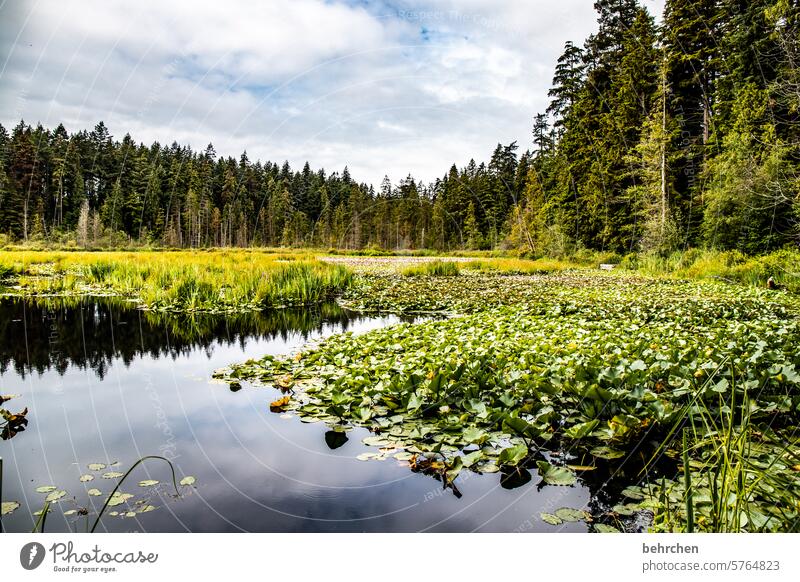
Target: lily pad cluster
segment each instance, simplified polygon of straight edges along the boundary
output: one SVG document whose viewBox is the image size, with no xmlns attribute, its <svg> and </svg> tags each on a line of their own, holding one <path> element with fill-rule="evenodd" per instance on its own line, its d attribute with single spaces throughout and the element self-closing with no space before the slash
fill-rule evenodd
<svg viewBox="0 0 800 582">
<path fill-rule="evenodd" d="M 746 408 L 750 425 L 757 428 L 766 455 L 783 459 L 781 466 L 792 466 L 788 458 L 798 450 L 794 429 L 800 416 L 800 327 L 797 300 L 791 296 L 732 286 L 592 275 L 582 272 L 543 276 L 466 275 L 459 277 L 408 277 L 374 274 L 363 276 L 345 298 L 352 307 L 394 311 L 449 311 L 459 314 L 446 320 L 394 326 L 358 336 L 337 335 L 292 358 L 265 357 L 234 366 L 220 375 L 230 382 L 248 380 L 276 385 L 286 393 L 276 410 L 293 412 L 303 419 L 368 428 L 396 449 L 437 464 L 439 472 L 452 482 L 464 468 L 484 473 L 518 467 L 536 469 L 544 485 L 569 486 L 577 481 L 577 469 L 558 459 L 575 459 L 584 468 L 600 465 L 646 464 L 654 455 L 671 461 L 675 483 L 680 453 L 675 445 L 676 427 L 698 420 L 695 461 L 718 440 L 715 427 Z M 755 488 L 751 502 L 780 508 L 769 522 L 782 531 L 795 526 L 800 482 L 797 472 L 787 471 L 780 496 L 766 495 L 767 488 Z M 757 530 L 759 520 L 749 522 Z"/>
</svg>

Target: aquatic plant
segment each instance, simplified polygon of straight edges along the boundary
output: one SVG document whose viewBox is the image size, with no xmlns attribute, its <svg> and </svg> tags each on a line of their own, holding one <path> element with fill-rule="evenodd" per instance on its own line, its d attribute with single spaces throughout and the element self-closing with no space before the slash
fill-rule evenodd
<svg viewBox="0 0 800 582">
<path fill-rule="evenodd" d="M 324 263 L 306 254 L 286 255 L 245 250 L 240 251 L 194 252 L 96 252 L 52 253 L 46 252 L 4 253 L 3 264 L 13 264 L 15 276 L 7 293 L 25 296 L 76 295 L 96 295 L 111 294 L 136 300 L 146 309 L 164 311 L 189 312 L 239 312 L 291 306 L 304 306 L 331 300 L 351 284 L 352 274 L 343 266 Z"/>
<path fill-rule="evenodd" d="M 732 429 L 731 418 L 744 419 L 765 453 L 782 459 L 780 467 L 788 466 L 784 451 L 798 445 L 791 428 L 800 420 L 800 370 L 798 301 L 790 295 L 724 284 L 650 280 L 624 276 L 599 276 L 577 272 L 543 276 L 497 276 L 477 274 L 448 279 L 377 274 L 364 277 L 345 297 L 371 308 L 401 311 L 447 310 L 461 314 L 449 319 L 381 329 L 359 336 L 337 335 L 291 358 L 266 357 L 237 365 L 219 375 L 232 381 L 248 380 L 279 385 L 291 395 L 281 410 L 291 410 L 304 419 L 369 427 L 377 436 L 366 443 L 410 456 L 414 467 L 423 463 L 453 481 L 462 470 L 509 473 L 535 467 L 544 485 L 570 486 L 584 466 L 620 467 L 638 463 L 647 492 L 657 492 L 660 482 L 669 487 L 668 499 L 679 499 L 683 514 L 695 513 L 698 529 L 757 528 L 758 517 L 747 522 L 712 517 L 723 510 L 745 465 L 736 459 L 755 448 L 743 445 L 741 420 Z M 768 515 L 770 525 L 783 531 L 795 529 L 800 473 L 790 470 L 760 481 L 778 492 L 767 496 L 760 487 L 750 487 L 747 513 Z M 618 508 L 620 512 L 655 511 L 657 530 L 667 511 L 655 505 L 659 495 L 629 488 L 643 503 Z M 716 508 L 708 513 L 697 491 L 712 471 L 718 471 Z M 617 527 L 618 521 L 602 518 L 593 526 L 596 531 Z M 688 464 L 697 473 L 678 479 L 680 468 Z M 679 493 L 688 481 L 695 494 L 689 499 Z M 723 441 L 717 435 L 727 426 Z"/>
</svg>

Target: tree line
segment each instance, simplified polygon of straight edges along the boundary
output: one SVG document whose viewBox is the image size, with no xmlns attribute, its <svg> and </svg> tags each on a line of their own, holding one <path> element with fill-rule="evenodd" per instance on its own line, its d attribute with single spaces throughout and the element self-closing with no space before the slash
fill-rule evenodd
<svg viewBox="0 0 800 582">
<path fill-rule="evenodd" d="M 354 179 L 346 167 L 341 171 L 312 170 L 308 162 L 299 171 L 284 164 L 218 156 L 211 144 L 201 152 L 182 145 L 138 144 L 129 134 L 116 141 L 104 124 L 70 134 L 61 124 L 53 130 L 20 122 L 10 132 L 0 125 L 0 233 L 12 241 L 73 240 L 82 245 L 139 243 L 183 247 L 232 246 L 285 246 L 465 249 L 516 248 L 534 255 L 563 254 L 580 247 L 614 252 L 673 251 L 697 245 L 762 253 L 798 241 L 800 174 L 800 89 L 799 0 L 668 0 L 659 26 L 637 0 L 597 0 L 598 28 L 581 46 L 568 41 L 556 65 L 548 108 L 534 117 L 530 147 L 521 152 L 517 144 L 498 144 L 487 162 L 470 161 L 426 185 L 409 176 L 395 185 L 386 178 L 377 188 Z"/>
</svg>

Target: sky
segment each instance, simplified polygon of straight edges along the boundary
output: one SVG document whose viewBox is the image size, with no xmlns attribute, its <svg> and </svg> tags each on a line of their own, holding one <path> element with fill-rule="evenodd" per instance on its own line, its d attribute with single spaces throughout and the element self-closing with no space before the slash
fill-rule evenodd
<svg viewBox="0 0 800 582">
<path fill-rule="evenodd" d="M 592 0 L 407 0 L 389 1 L 283 0 L 253 1 L 141 0 L 126 2 L 107 0 L 0 0 L 0 122 L 9 130 L 20 121 L 52 127 L 62 122 L 70 132 L 91 128 L 102 119 L 117 140 L 129 133 L 140 142 L 178 143 L 202 150 L 211 142 L 219 155 L 238 157 L 245 149 L 250 160 L 288 161 L 298 170 L 307 159 L 313 167 L 340 172 L 346 165 L 355 179 L 377 185 L 386 174 L 395 183 L 409 174 L 428 183 L 445 174 L 451 165 L 488 159 L 496 144 L 517 141 L 522 151 L 530 147 L 532 116 L 545 110 L 555 63 L 567 40 L 580 43 L 597 28 Z M 641 0 L 654 15 L 661 15 L 664 0 Z"/>
</svg>

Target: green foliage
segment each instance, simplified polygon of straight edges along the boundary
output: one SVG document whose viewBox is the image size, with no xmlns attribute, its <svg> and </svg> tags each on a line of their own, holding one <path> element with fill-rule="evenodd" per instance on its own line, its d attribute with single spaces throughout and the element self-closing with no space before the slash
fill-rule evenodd
<svg viewBox="0 0 800 582">
<path fill-rule="evenodd" d="M 753 463 L 785 469 L 798 442 L 793 430 L 800 409 L 797 298 L 780 292 L 714 283 L 693 283 L 569 272 L 545 277 L 480 274 L 449 279 L 388 275 L 367 277 L 354 289 L 362 302 L 370 298 L 370 308 L 395 311 L 444 309 L 457 313 L 452 318 L 333 337 L 291 359 L 270 356 L 233 367 L 220 375 L 233 381 L 247 379 L 291 387 L 287 407 L 301 417 L 331 424 L 365 426 L 377 433 L 367 444 L 411 453 L 414 467 L 440 470 L 468 470 L 523 472 L 533 459 L 545 485 L 568 486 L 578 481 L 576 470 L 559 462 L 565 450 L 588 463 L 609 463 L 612 467 L 650 457 L 662 459 L 660 471 L 691 466 L 692 506 L 700 529 L 761 528 L 763 514 L 772 528 L 787 531 L 796 528 L 798 507 L 788 502 L 800 489 L 800 473 L 782 470 L 758 487 L 750 487 L 741 507 L 752 522 L 732 514 L 732 522 L 707 522 L 718 514 L 740 472 L 720 476 L 716 510 L 706 510 L 698 487 L 704 487 L 712 467 L 743 467 L 736 458 L 755 449 L 735 437 L 746 427 L 762 439 Z M 659 526 L 664 520 L 657 492 L 667 487 L 684 512 L 688 506 L 678 487 L 687 487 L 684 477 L 671 483 L 655 478 L 634 491 L 642 508 L 656 508 Z M 680 433 L 681 426 L 692 426 L 692 433 Z M 680 435 L 686 434 L 687 446 L 683 448 Z"/>
<path fill-rule="evenodd" d="M 436 261 L 426 261 L 414 266 L 409 267 L 402 271 L 403 275 L 416 277 L 421 276 L 444 277 L 451 277 L 459 275 L 460 269 L 457 263 L 449 261 L 434 260 Z"/>
</svg>

